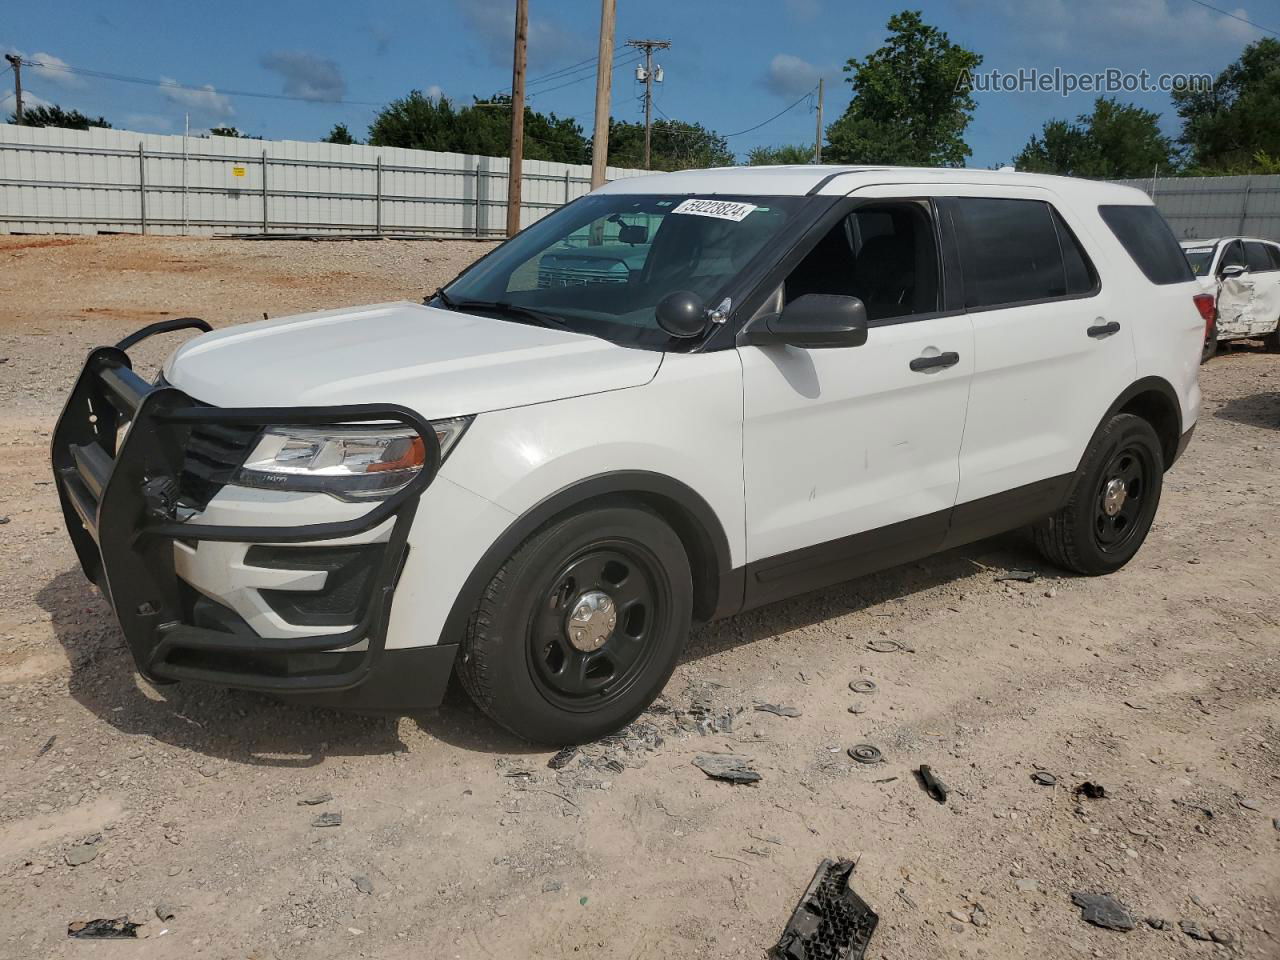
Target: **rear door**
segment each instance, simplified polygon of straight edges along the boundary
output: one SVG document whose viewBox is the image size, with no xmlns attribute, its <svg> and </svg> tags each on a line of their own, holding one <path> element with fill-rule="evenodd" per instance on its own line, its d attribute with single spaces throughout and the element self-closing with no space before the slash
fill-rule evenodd
<svg viewBox="0 0 1280 960">
<path fill-rule="evenodd" d="M 1248 240 L 1243 242 L 1250 277 L 1253 282 L 1250 329 L 1253 334 L 1259 336 L 1269 334 L 1277 329 L 1277 322 L 1280 318 L 1280 272 L 1272 258 L 1273 246 L 1262 241 Z"/>
<path fill-rule="evenodd" d="M 963 278 L 964 306 L 973 324 L 976 356 L 965 431 L 959 457 L 960 483 L 950 542 L 960 542 L 993 525 L 1005 529 L 1042 514 L 1060 498 L 1104 412 L 1134 378 L 1133 337 L 1124 317 L 1113 314 L 1110 296 L 1086 250 L 1087 231 L 1050 192 L 1027 187 L 998 196 L 984 195 L 976 189 L 947 201 L 949 233 L 957 247 Z"/>
</svg>

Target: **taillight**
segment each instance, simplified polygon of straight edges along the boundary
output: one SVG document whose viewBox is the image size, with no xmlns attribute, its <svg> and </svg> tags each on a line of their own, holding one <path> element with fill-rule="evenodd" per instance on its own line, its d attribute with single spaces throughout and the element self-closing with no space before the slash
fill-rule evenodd
<svg viewBox="0 0 1280 960">
<path fill-rule="evenodd" d="M 1214 296 L 1208 293 L 1200 293 L 1193 296 L 1195 304 L 1206 324 L 1206 328 L 1216 320 L 1217 313 L 1216 308 L 1216 304 Z"/>
</svg>

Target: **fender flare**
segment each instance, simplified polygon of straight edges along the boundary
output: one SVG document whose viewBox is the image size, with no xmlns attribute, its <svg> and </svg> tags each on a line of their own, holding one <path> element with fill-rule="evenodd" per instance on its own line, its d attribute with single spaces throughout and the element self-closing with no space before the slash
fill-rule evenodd
<svg viewBox="0 0 1280 960">
<path fill-rule="evenodd" d="M 632 497 L 642 501 L 655 499 L 675 504 L 684 516 L 686 523 L 673 525 L 683 541 L 694 536 L 705 563 L 712 564 L 711 594 L 701 604 L 695 595 L 695 612 L 702 605 L 700 620 L 709 620 L 736 613 L 741 607 L 745 580 L 740 569 L 732 570 L 728 539 L 716 513 L 703 497 L 685 483 L 660 473 L 635 470 L 603 473 L 573 483 L 544 498 L 512 522 L 488 548 L 467 577 L 455 598 L 437 641 L 441 644 L 462 642 L 469 619 L 486 586 L 524 540 L 554 518 L 585 504 L 611 497 Z M 691 566 L 696 567 L 700 558 L 690 555 Z"/>
<path fill-rule="evenodd" d="M 1181 404 L 1177 394 L 1170 382 L 1162 377 L 1153 375 L 1141 378 L 1128 386 L 1109 407 L 1098 424 L 1094 436 L 1114 416 L 1140 395 L 1153 392 L 1159 394 L 1168 404 L 1174 416 L 1175 435 L 1171 438 L 1161 437 L 1162 444 L 1165 448 L 1165 470 L 1169 469 L 1181 451 L 1180 440 L 1184 434 Z M 1085 453 L 1082 453 L 1077 469 L 1077 476 L 1083 464 Z"/>
</svg>

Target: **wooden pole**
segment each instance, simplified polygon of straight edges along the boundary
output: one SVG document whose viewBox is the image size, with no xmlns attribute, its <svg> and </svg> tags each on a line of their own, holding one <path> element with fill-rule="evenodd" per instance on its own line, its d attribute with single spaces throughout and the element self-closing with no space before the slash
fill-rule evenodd
<svg viewBox="0 0 1280 960">
<path fill-rule="evenodd" d="M 616 0 L 602 0 L 596 85 L 595 113 L 593 137 L 591 187 L 593 191 L 605 184 L 608 159 L 608 150 L 611 92 L 612 63 L 616 17 Z"/>
<path fill-rule="evenodd" d="M 814 162 L 820 164 L 822 160 L 823 118 L 823 103 L 824 81 L 821 77 L 818 82 L 817 105 L 817 115 L 814 158 Z"/>
<path fill-rule="evenodd" d="M 523 136 L 527 42 L 528 0 L 517 0 L 516 12 L 513 63 L 511 144 L 508 183 L 507 218 L 507 237 L 513 236 L 520 231 L 520 216 L 522 185 Z"/>
</svg>

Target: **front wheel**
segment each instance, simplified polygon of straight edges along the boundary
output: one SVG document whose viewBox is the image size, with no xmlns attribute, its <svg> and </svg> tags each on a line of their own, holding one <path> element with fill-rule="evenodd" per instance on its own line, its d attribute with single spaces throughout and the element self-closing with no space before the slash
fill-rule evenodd
<svg viewBox="0 0 1280 960">
<path fill-rule="evenodd" d="M 1035 528 L 1036 545 L 1048 561 L 1081 574 L 1096 575 L 1110 573 L 1125 565 L 1139 550 L 1154 519 L 1162 490 L 1163 456 L 1159 438 L 1148 421 L 1130 414 L 1114 415 L 1092 438 L 1066 505 Z"/>
<path fill-rule="evenodd" d="M 459 679 L 473 700 L 490 718 L 524 739 L 557 746 L 594 740 L 630 722 L 650 704 L 668 680 L 687 639 L 692 613 L 692 579 L 688 557 L 678 536 L 658 515 L 637 504 L 596 507 L 553 521 L 536 532 L 517 549 L 490 582 L 470 619 L 458 666 Z"/>
</svg>

